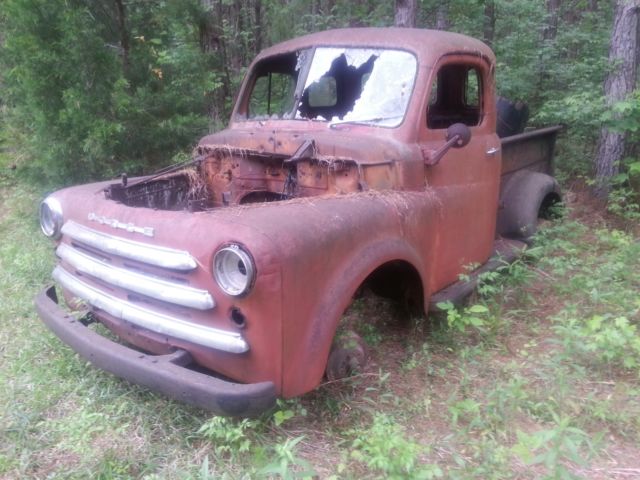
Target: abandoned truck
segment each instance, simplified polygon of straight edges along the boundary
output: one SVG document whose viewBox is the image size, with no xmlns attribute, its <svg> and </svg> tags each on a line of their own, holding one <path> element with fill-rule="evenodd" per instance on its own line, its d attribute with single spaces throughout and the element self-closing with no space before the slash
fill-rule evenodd
<svg viewBox="0 0 640 480">
<path fill-rule="evenodd" d="M 363 283 L 379 293 L 397 296 L 428 311 L 437 302 L 465 294 L 474 279 L 458 280 L 468 265 L 480 265 L 478 272 L 495 265 L 495 252 L 509 259 L 534 232 L 538 216 L 561 197 L 551 173 L 551 158 L 558 126 L 499 138 L 496 132 L 495 56 L 483 42 L 461 35 L 429 30 L 361 28 L 321 32 L 290 40 L 263 51 L 251 65 L 243 82 L 228 128 L 199 140 L 192 160 L 149 176 L 73 187 L 54 192 L 40 206 L 41 231 L 53 240 L 59 262 L 52 273 L 68 307 L 59 305 L 55 287 L 44 289 L 36 298 L 37 313 L 56 335 L 93 364 L 116 375 L 179 400 L 225 415 L 255 415 L 270 408 L 278 397 L 294 397 L 314 389 L 324 379 L 347 375 L 363 359 L 360 341 L 334 341 L 343 313 Z M 97 322 L 112 332 L 108 338 L 92 325 Z"/>
</svg>

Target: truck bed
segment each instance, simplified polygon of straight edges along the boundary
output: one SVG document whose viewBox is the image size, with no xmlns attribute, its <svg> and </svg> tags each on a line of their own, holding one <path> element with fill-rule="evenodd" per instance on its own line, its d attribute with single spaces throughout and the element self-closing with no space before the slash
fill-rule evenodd
<svg viewBox="0 0 640 480">
<path fill-rule="evenodd" d="M 553 154 L 557 135 L 564 127 L 560 125 L 556 125 L 550 127 L 529 131 L 501 139 L 502 147 L 502 160 L 501 185 L 517 172 L 523 170 L 528 170 L 553 175 Z"/>
</svg>

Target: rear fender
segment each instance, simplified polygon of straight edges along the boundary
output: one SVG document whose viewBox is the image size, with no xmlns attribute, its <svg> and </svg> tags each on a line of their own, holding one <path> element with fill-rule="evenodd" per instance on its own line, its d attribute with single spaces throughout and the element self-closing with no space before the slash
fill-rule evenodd
<svg viewBox="0 0 640 480">
<path fill-rule="evenodd" d="M 559 185 L 553 177 L 543 173 L 527 171 L 519 171 L 506 181 L 500 195 L 500 205 L 497 218 L 497 234 L 510 238 L 529 239 L 536 233 L 538 219 L 542 207 L 546 201 L 559 201 L 561 197 Z"/>
</svg>

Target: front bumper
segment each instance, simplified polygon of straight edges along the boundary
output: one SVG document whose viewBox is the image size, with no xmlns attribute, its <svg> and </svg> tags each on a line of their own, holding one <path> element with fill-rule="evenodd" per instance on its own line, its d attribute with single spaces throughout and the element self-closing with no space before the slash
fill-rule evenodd
<svg viewBox="0 0 640 480">
<path fill-rule="evenodd" d="M 90 329 L 78 319 L 66 313 L 59 306 L 54 286 L 42 290 L 36 297 L 35 303 L 39 316 L 54 333 L 80 355 L 97 367 L 136 384 L 142 385 L 179 401 L 200 407 L 220 415 L 231 416 L 255 416 L 274 407 L 276 398 L 274 382 L 263 382 L 251 384 L 240 384 L 227 381 L 186 368 L 192 360 L 188 352 L 181 350 L 165 355 L 148 355 L 109 340 Z"/>
</svg>

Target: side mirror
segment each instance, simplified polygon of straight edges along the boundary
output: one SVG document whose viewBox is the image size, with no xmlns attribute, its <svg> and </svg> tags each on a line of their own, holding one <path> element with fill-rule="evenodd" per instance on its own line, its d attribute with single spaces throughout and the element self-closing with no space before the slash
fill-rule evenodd
<svg viewBox="0 0 640 480">
<path fill-rule="evenodd" d="M 425 164 L 430 166 L 435 165 L 440 161 L 450 148 L 461 148 L 467 145 L 471 138 L 471 131 L 467 125 L 460 123 L 456 123 L 448 127 L 446 137 L 447 142 L 441 147 L 435 151 L 423 152 Z"/>
<path fill-rule="evenodd" d="M 456 123 L 448 127 L 446 139 L 447 143 L 457 137 L 457 139 L 451 146 L 454 148 L 461 148 L 467 145 L 471 138 L 471 132 L 468 126 L 464 124 L 460 123 Z"/>
</svg>

